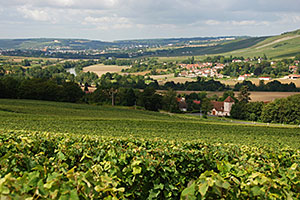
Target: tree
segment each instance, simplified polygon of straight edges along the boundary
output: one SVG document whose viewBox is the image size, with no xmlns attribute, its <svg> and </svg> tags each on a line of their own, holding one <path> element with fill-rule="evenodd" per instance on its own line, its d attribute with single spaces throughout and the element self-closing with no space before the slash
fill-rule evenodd
<svg viewBox="0 0 300 200">
<path fill-rule="evenodd" d="M 263 59 L 266 60 L 268 59 L 266 55 L 267 54 L 263 54 Z"/>
<path fill-rule="evenodd" d="M 65 82 L 62 84 L 63 88 L 63 95 L 61 100 L 59 101 L 72 102 L 78 102 L 84 95 L 84 93 L 81 88 L 77 83 L 71 82 Z"/>
<path fill-rule="evenodd" d="M 29 61 L 30 60 L 25 59 L 20 63 L 24 66 L 30 66 L 31 65 Z"/>
<path fill-rule="evenodd" d="M 162 99 L 161 95 L 157 94 L 156 93 L 155 89 L 151 87 L 146 87 L 143 92 L 141 92 L 138 98 L 138 102 L 137 100 L 138 105 L 144 107 L 146 110 L 157 111 L 161 108 L 161 103 Z"/>
<path fill-rule="evenodd" d="M 180 112 L 177 100 L 177 95 L 176 91 L 175 91 L 171 89 L 169 89 L 164 95 L 162 99 L 162 109 L 166 111 L 176 113 Z"/>
<path fill-rule="evenodd" d="M 249 102 L 249 104 L 248 102 L 246 106 L 247 114 L 247 119 L 251 121 L 257 121 L 261 119 L 261 115 L 264 104 L 263 102 Z"/>
<path fill-rule="evenodd" d="M 227 91 L 226 90 L 223 94 L 223 96 L 219 98 L 219 101 L 224 101 L 228 96 L 232 97 L 236 102 L 237 100 L 235 97 L 235 95 L 233 91 L 231 90 Z"/>
<path fill-rule="evenodd" d="M 243 101 L 233 104 L 232 108 L 230 112 L 230 117 L 234 118 L 235 119 L 239 119 L 243 120 L 247 119 L 247 109 L 246 105 L 248 105 L 244 102 Z"/>
<path fill-rule="evenodd" d="M 131 106 L 135 105 L 136 101 L 136 96 L 133 89 L 131 88 L 120 88 L 119 87 L 118 92 L 116 95 L 115 101 L 117 105 L 127 106 Z"/>
<path fill-rule="evenodd" d="M 249 101 L 250 100 L 251 100 L 249 91 L 249 87 L 245 85 L 241 87 L 240 92 L 238 95 L 238 100 L 241 102 L 248 103 Z"/>
<path fill-rule="evenodd" d="M 201 110 L 203 114 L 203 117 L 206 117 L 208 112 L 210 112 L 212 110 L 213 106 L 210 100 L 211 99 L 205 98 L 203 98 L 201 102 Z"/>
<path fill-rule="evenodd" d="M 5 98 L 18 98 L 19 92 L 19 88 L 21 83 L 21 79 L 14 78 L 9 76 L 4 76 L 2 79 L 2 85 L 3 83 L 1 94 L 2 92 L 1 96 Z"/>
<path fill-rule="evenodd" d="M 89 87 L 88 83 L 86 82 L 85 81 L 84 87 L 84 91 L 87 92 L 89 91 L 88 87 Z"/>
<path fill-rule="evenodd" d="M 0 66 L 0 76 L 4 76 L 6 72 L 4 68 Z"/>
<path fill-rule="evenodd" d="M 300 99 L 300 95 L 298 94 L 299 95 L 294 95 L 287 98 L 277 99 L 273 102 L 269 103 L 265 106 L 263 108 L 261 116 L 262 121 L 267 122 L 279 123 L 283 123 L 300 124 L 300 114 L 299 116 L 300 110 L 300 103 L 299 105 Z"/>
</svg>

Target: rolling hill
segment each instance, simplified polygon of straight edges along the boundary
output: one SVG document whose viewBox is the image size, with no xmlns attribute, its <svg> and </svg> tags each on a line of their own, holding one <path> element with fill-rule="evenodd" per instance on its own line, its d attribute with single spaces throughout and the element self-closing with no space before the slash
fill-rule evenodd
<svg viewBox="0 0 300 200">
<path fill-rule="evenodd" d="M 93 40 L 77 39 L 60 39 L 44 38 L 41 38 L 37 39 L 4 39 L 0 40 L 0 49 L 43 49 L 47 47 L 54 48 L 58 47 L 59 48 L 65 48 L 77 50 L 88 49 L 104 49 L 108 46 L 113 46 L 113 44 L 108 42 L 97 41 Z"/>
<path fill-rule="evenodd" d="M 48 38 L 42 38 L 20 39 L 0 39 L 0 49 L 33 49 L 40 50 L 46 47 L 50 49 L 54 49 L 58 48 L 62 49 L 79 50 L 93 49 L 100 50 L 105 49 L 109 47 L 127 48 L 152 47 L 169 46 L 167 45 L 176 46 L 182 46 L 188 44 L 193 44 L 197 45 L 214 43 L 215 44 L 220 44 L 230 40 L 242 39 L 249 37 L 233 36 L 228 36 L 226 37 L 206 37 L 184 38 L 176 38 L 154 39 L 126 40 L 120 40 L 111 42 L 107 42 L 95 40 L 79 39 L 70 39 Z"/>
<path fill-rule="evenodd" d="M 292 57 L 298 54 L 300 54 L 300 29 L 295 31 L 291 32 L 284 33 L 280 35 L 266 38 L 266 39 L 254 45 L 247 48 L 237 50 L 229 52 L 223 55 L 231 55 L 248 57 L 261 56 L 265 54 L 270 58 L 281 58 Z"/>
<path fill-rule="evenodd" d="M 0 40 L 0 49 L 4 50 L 8 49 L 33 50 L 41 50 L 45 48 L 52 49 L 81 50 L 87 50 L 91 49 L 98 50 L 107 50 L 114 55 L 108 55 L 111 56 L 124 58 L 145 56 L 166 57 L 193 56 L 216 55 L 254 57 L 263 56 L 264 53 L 270 58 L 283 58 L 292 57 L 300 53 L 300 29 L 292 32 L 288 32 L 275 36 L 251 37 L 228 36 L 226 37 L 207 37 L 185 38 L 146 39 L 140 40 L 124 40 L 109 42 L 81 39 L 14 39 L 6 39 Z M 110 51 L 111 48 L 117 48 L 113 51 Z M 142 47 L 143 51 L 139 51 Z"/>
</svg>

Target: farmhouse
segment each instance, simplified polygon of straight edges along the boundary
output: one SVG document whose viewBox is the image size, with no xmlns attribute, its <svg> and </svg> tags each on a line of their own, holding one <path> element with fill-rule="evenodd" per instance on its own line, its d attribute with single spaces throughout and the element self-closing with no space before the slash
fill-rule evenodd
<svg viewBox="0 0 300 200">
<path fill-rule="evenodd" d="M 250 77 L 251 77 L 251 74 L 243 74 L 245 75 L 240 75 L 238 78 L 238 80 L 245 80 Z"/>
<path fill-rule="evenodd" d="M 180 97 L 182 98 L 177 98 L 178 105 L 180 110 L 184 112 L 188 111 L 187 110 L 187 102 L 186 104 L 185 98 Z"/>
<path fill-rule="evenodd" d="M 292 65 L 294 66 L 289 66 L 289 72 L 292 73 L 297 73 L 298 69 L 298 66 Z"/>
<path fill-rule="evenodd" d="M 213 106 L 213 109 L 211 110 L 210 115 L 219 116 L 230 116 L 230 113 L 232 106 L 235 102 L 233 98 L 229 96 L 224 100 L 224 102 L 213 101 L 211 102 Z"/>
<path fill-rule="evenodd" d="M 300 79 L 300 75 L 295 74 L 291 74 L 290 76 L 289 74 L 289 79 Z"/>
<path fill-rule="evenodd" d="M 271 77 L 259 77 L 259 80 L 271 80 Z"/>
</svg>

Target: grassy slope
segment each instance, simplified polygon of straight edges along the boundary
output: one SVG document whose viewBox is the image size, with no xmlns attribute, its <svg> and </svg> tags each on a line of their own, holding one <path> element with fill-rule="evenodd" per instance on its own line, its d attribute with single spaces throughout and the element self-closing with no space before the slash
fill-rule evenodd
<svg viewBox="0 0 300 200">
<path fill-rule="evenodd" d="M 59 133 L 86 134 L 92 134 L 106 136 L 147 138 L 151 139 L 158 138 L 169 140 L 183 141 L 200 140 L 212 143 L 224 143 L 245 144 L 261 146 L 273 146 L 288 145 L 295 148 L 300 148 L 300 141 L 299 128 L 281 128 L 258 126 L 243 125 L 221 122 L 210 120 L 201 120 L 196 117 L 191 117 L 184 115 L 172 115 L 143 111 L 137 111 L 132 109 L 124 108 L 86 105 L 63 103 L 23 100 L 12 100 L 0 99 L 0 133 L 13 130 L 40 131 Z"/>
<path fill-rule="evenodd" d="M 231 55 L 249 57 L 257 56 L 261 56 L 265 54 L 270 58 L 275 58 L 292 57 L 300 53 L 300 32 L 299 30 L 297 31 L 291 32 L 277 36 L 270 37 L 263 41 L 251 47 L 226 53 L 223 55 Z"/>
<path fill-rule="evenodd" d="M 255 45 L 260 42 L 266 39 L 268 37 L 259 37 L 255 38 L 251 38 L 234 40 L 235 41 L 226 42 L 226 43 L 214 46 L 200 47 L 187 47 L 179 48 L 171 50 L 163 50 L 157 51 L 158 55 L 161 57 L 166 56 L 170 57 L 181 56 L 187 56 L 185 55 L 192 56 L 198 55 L 215 54 L 220 54 L 232 51 L 249 47 Z"/>
<path fill-rule="evenodd" d="M 273 59 L 280 58 L 278 59 L 292 57 L 300 53 L 300 30 L 295 31 L 276 36 L 265 38 L 262 37 L 258 38 L 252 38 L 238 41 L 234 41 L 221 45 L 219 49 L 213 49 L 212 47 L 207 49 L 202 48 L 203 52 L 197 51 L 199 53 L 196 55 L 203 55 L 201 56 L 197 56 L 196 59 L 201 59 L 205 58 L 204 53 L 210 56 L 219 55 L 229 56 L 231 55 L 235 56 L 254 57 L 263 56 L 263 54 L 266 54 L 268 58 L 275 58 Z M 180 61 L 192 56 L 188 55 L 190 56 L 164 57 L 159 58 L 160 60 L 165 61 Z"/>
</svg>

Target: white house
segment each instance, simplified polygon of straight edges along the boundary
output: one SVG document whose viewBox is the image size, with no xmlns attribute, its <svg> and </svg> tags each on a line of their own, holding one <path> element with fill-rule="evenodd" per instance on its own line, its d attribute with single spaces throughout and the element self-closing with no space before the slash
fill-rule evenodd
<svg viewBox="0 0 300 200">
<path fill-rule="evenodd" d="M 289 74 L 289 79 L 300 79 L 300 75 L 295 74 L 291 74 L 290 76 Z"/>
<path fill-rule="evenodd" d="M 243 74 L 245 75 L 240 75 L 237 80 L 245 80 L 250 77 L 251 77 L 251 74 Z"/>
<path fill-rule="evenodd" d="M 259 80 L 271 80 L 271 77 L 259 77 Z"/>
<path fill-rule="evenodd" d="M 213 104 L 213 108 L 210 113 L 211 115 L 218 116 L 230 116 L 230 112 L 232 107 L 235 102 L 233 98 L 229 96 L 223 101 L 225 102 L 212 101 L 211 103 Z"/>
</svg>

